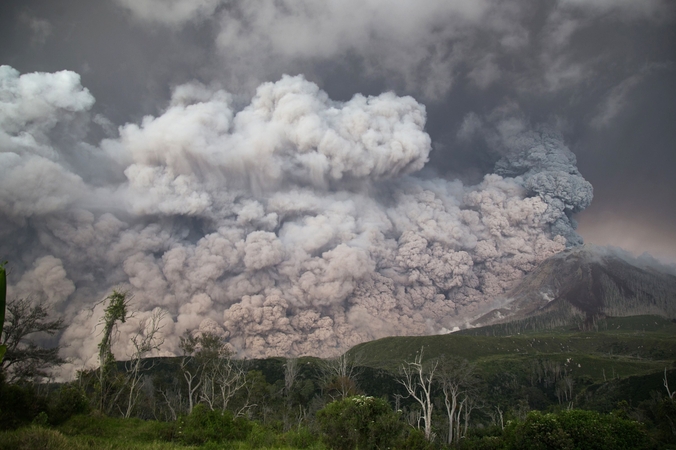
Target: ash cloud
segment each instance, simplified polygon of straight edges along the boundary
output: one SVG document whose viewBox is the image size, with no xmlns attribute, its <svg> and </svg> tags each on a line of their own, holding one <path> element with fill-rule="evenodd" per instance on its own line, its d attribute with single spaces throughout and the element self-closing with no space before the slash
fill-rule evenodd
<svg viewBox="0 0 676 450">
<path fill-rule="evenodd" d="M 173 0 L 169 2 L 154 0 L 117 0 L 117 4 L 138 21 L 177 30 L 203 25 L 209 29 L 210 43 L 214 45 L 213 59 L 228 70 L 217 69 L 214 78 L 227 80 L 229 84 L 252 90 L 261 81 L 277 78 L 281 73 L 300 70 L 313 73 L 321 80 L 321 65 L 357 66 L 361 76 L 383 83 L 390 88 L 410 93 L 429 102 L 441 101 L 457 84 L 466 83 L 481 91 L 496 85 L 507 86 L 519 93 L 536 92 L 545 95 L 575 90 L 582 83 L 589 83 L 603 71 L 608 57 L 590 56 L 578 50 L 575 40 L 579 35 L 609 23 L 614 25 L 635 22 L 665 23 L 671 20 L 676 9 L 666 0 L 627 1 L 597 0 L 561 0 L 545 3 L 528 0 L 495 1 L 491 0 L 420 0 L 414 4 L 381 0 L 330 0 L 319 3 L 312 0 Z"/>
<path fill-rule="evenodd" d="M 115 351 L 121 358 L 130 350 L 127 337 L 156 307 L 166 311 L 164 355 L 178 354 L 178 337 L 187 330 L 209 330 L 223 335 L 240 355 L 250 357 L 281 355 L 333 355 L 359 342 L 390 335 L 439 333 L 461 326 L 494 306 L 495 300 L 541 260 L 579 241 L 572 215 L 588 206 L 593 191 L 575 168 L 575 158 L 556 133 L 545 127 L 512 127 L 496 170 L 474 186 L 443 178 L 414 176 L 428 161 L 432 141 L 425 131 L 426 109 L 415 98 L 386 93 L 376 96 L 357 95 L 345 102 L 332 101 L 318 86 L 299 75 L 261 84 L 248 105 L 238 108 L 229 92 L 194 82 L 177 86 L 165 111 L 119 127 L 118 136 L 86 144 L 87 130 L 103 120 L 90 117 L 94 99 L 74 72 L 20 74 L 5 65 L 0 70 L 0 216 L 0 253 L 14 264 L 11 295 L 47 300 L 69 325 L 60 338 L 72 370 L 95 363 L 100 300 L 114 287 L 132 291 L 137 318 L 124 325 Z M 471 130 L 481 130 L 482 119 L 476 116 Z"/>
</svg>

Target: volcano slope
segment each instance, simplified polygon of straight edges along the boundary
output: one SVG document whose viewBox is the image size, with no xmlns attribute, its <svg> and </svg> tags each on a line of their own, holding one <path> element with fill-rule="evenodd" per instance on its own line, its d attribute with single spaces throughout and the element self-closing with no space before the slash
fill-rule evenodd
<svg viewBox="0 0 676 450">
<path fill-rule="evenodd" d="M 612 400 L 642 401 L 648 399 L 652 391 L 663 391 L 662 378 L 666 367 L 672 380 L 676 359 L 676 278 L 655 264 L 650 265 L 616 251 L 592 246 L 585 246 L 566 250 L 546 260 L 520 282 L 502 302 L 502 306 L 479 318 L 467 329 L 444 335 L 413 337 L 392 337 L 360 344 L 349 351 L 358 356 L 364 365 L 396 373 L 405 361 L 413 361 L 422 348 L 425 360 L 441 357 L 455 357 L 469 361 L 475 366 L 477 376 L 491 386 L 505 385 L 505 397 L 495 401 L 513 402 L 531 396 L 526 390 L 543 383 L 541 391 L 550 401 L 556 402 L 556 383 L 566 377 L 574 381 L 576 395 L 587 395 L 588 390 L 619 382 L 642 388 L 633 392 L 622 390 L 622 398 L 614 396 Z M 593 401 L 610 404 L 605 396 Z M 558 381 L 549 384 L 549 375 Z M 532 408 L 543 407 L 533 404 Z"/>
<path fill-rule="evenodd" d="M 505 296 L 501 306 L 473 321 L 470 326 L 477 327 L 504 323 L 504 327 L 494 327 L 490 332 L 508 334 L 529 330 L 534 331 L 574 325 L 580 329 L 593 329 L 599 320 L 606 317 L 621 317 L 641 315 L 653 315 L 671 319 L 676 318 L 676 276 L 666 272 L 667 268 L 654 263 L 650 265 L 642 260 L 630 257 L 617 250 L 593 246 L 582 246 L 563 251 L 545 260 Z"/>
</svg>

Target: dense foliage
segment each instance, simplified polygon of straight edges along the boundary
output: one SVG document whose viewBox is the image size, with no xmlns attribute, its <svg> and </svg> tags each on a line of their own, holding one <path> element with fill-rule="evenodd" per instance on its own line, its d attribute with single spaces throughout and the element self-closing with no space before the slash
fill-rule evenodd
<svg viewBox="0 0 676 450">
<path fill-rule="evenodd" d="M 400 442 L 404 429 L 404 423 L 399 420 L 398 414 L 394 412 L 388 402 L 382 399 L 360 395 L 343 399 L 331 403 L 317 413 L 317 419 L 325 445 L 333 450 L 370 449 L 384 449 L 393 448 Z"/>
</svg>

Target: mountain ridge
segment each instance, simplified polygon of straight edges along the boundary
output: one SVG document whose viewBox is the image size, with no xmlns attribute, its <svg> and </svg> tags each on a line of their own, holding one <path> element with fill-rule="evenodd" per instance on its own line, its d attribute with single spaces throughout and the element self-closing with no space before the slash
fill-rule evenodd
<svg viewBox="0 0 676 450">
<path fill-rule="evenodd" d="M 542 262 L 506 294 L 503 305 L 481 316 L 470 323 L 470 328 L 517 322 L 543 329 L 565 325 L 578 324 L 583 328 L 593 327 L 595 322 L 604 317 L 617 317 L 641 315 L 656 315 L 671 319 L 676 318 L 676 276 L 635 258 L 631 259 L 619 251 L 607 248 L 587 245 L 564 250 Z"/>
</svg>

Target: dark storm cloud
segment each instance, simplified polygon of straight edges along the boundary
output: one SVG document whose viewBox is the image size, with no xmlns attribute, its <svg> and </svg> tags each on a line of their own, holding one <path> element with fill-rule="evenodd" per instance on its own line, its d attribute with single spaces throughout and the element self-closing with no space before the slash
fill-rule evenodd
<svg viewBox="0 0 676 450">
<path fill-rule="evenodd" d="M 2 254 L 18 254 L 15 289 L 46 298 L 73 321 L 61 340 L 86 342 L 68 355 L 81 365 L 96 353 L 92 330 L 98 317 L 81 312 L 115 285 L 133 289 L 142 315 L 157 307 L 170 311 L 165 352 L 174 353 L 179 333 L 193 328 L 226 334 L 237 350 L 249 355 L 334 352 L 362 340 L 398 333 L 427 333 L 447 330 L 494 305 L 495 299 L 543 258 L 577 241 L 574 215 L 589 205 L 593 183 L 595 202 L 581 217 L 583 235 L 600 236 L 608 210 L 617 217 L 641 215 L 627 231 L 638 237 L 647 225 L 659 232 L 644 239 L 669 245 L 674 219 L 674 57 L 673 6 L 663 1 L 456 1 L 388 2 L 380 0 L 326 1 L 123 0 L 92 2 L 7 2 L 2 5 L 0 62 L 16 69 L 4 68 L 3 171 L 0 211 L 7 220 L 0 229 Z M 31 83 L 44 91 L 23 91 L 16 86 Z M 51 92 L 42 101 L 30 92 Z"/>
</svg>

